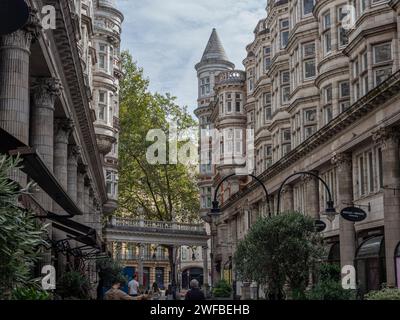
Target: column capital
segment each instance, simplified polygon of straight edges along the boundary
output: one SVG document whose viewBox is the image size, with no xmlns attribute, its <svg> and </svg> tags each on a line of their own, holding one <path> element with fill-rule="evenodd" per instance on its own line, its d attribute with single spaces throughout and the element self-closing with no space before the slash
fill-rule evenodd
<svg viewBox="0 0 400 320">
<path fill-rule="evenodd" d="M 62 90 L 61 81 L 55 78 L 33 78 L 33 84 L 32 88 L 34 105 L 37 107 L 46 107 L 54 110 L 54 104 L 56 97 L 60 95 Z"/>
<path fill-rule="evenodd" d="M 350 153 L 333 153 L 331 160 L 331 163 L 336 166 L 340 168 L 344 166 L 352 166 L 352 154 Z"/>
<path fill-rule="evenodd" d="M 39 19 L 37 15 L 37 10 L 33 8 L 29 8 L 29 17 L 27 23 L 20 29 L 10 34 L 6 35 L 0 36 L 0 48 L 3 47 L 16 48 L 24 50 L 30 52 L 30 48 L 32 41 L 37 39 L 39 37 L 42 27 Z"/>
<path fill-rule="evenodd" d="M 68 159 L 73 161 L 77 161 L 81 154 L 81 150 L 80 146 L 74 145 L 69 145 L 68 148 Z"/>
<path fill-rule="evenodd" d="M 84 175 L 88 172 L 87 171 L 88 166 L 82 163 L 78 163 L 78 173 L 82 174 L 80 175 Z"/>
<path fill-rule="evenodd" d="M 64 118 L 58 118 L 56 119 L 55 120 L 55 128 L 54 126 L 55 132 L 55 143 L 63 143 L 67 144 L 71 133 L 74 127 L 74 123 L 72 119 Z"/>
<path fill-rule="evenodd" d="M 372 132 L 372 136 L 373 140 L 376 144 L 381 145 L 383 149 L 387 148 L 388 144 L 393 143 L 398 143 L 400 139 L 400 128 L 394 127 L 382 127 Z"/>
</svg>

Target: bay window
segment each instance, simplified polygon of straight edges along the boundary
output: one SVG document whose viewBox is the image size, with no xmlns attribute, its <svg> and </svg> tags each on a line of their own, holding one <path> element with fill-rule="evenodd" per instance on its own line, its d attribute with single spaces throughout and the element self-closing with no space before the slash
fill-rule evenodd
<svg viewBox="0 0 400 320">
<path fill-rule="evenodd" d="M 280 48 L 283 49 L 287 46 L 289 35 L 289 20 L 287 19 L 284 19 L 280 20 Z"/>
<path fill-rule="evenodd" d="M 304 74 L 304 80 L 310 79 L 314 78 L 316 74 L 315 57 L 315 44 L 316 43 L 312 42 L 311 43 L 307 43 L 303 45 L 303 54 L 304 60 L 303 64 Z"/>
<path fill-rule="evenodd" d="M 392 73 L 392 56 L 391 41 L 386 43 L 378 44 L 373 46 L 373 66 L 374 82 L 375 86 L 377 86 L 387 79 Z"/>
</svg>

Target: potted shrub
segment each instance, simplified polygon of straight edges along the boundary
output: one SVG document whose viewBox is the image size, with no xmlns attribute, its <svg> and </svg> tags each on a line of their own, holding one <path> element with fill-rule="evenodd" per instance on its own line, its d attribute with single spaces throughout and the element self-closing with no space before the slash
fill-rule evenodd
<svg viewBox="0 0 400 320">
<path fill-rule="evenodd" d="M 71 271 L 63 274 L 60 279 L 57 285 L 58 290 L 57 291 L 60 296 L 64 299 L 69 300 L 90 300 L 90 288 L 89 281 L 86 276 L 76 271 Z"/>
<path fill-rule="evenodd" d="M 217 300 L 229 300 L 231 297 L 232 292 L 232 288 L 229 283 L 226 280 L 222 279 L 224 280 L 220 280 L 213 289 L 213 297 Z"/>
</svg>

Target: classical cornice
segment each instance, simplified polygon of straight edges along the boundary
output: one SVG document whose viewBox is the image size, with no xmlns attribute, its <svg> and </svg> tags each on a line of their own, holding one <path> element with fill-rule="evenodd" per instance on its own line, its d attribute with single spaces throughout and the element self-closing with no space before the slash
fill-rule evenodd
<svg viewBox="0 0 400 320">
<path fill-rule="evenodd" d="M 339 133 L 353 125 L 357 120 L 361 119 L 369 113 L 394 97 L 400 92 L 400 71 L 398 71 L 380 85 L 372 90 L 366 95 L 357 101 L 348 109 L 339 115 L 309 138 L 295 148 L 284 157 L 276 162 L 258 177 L 263 181 L 267 181 L 282 173 L 284 170 L 297 161 L 306 157 L 319 147 L 335 138 Z M 224 205 L 222 210 L 226 209 L 246 195 L 255 190 L 260 186 L 256 183 L 252 182 L 247 185 L 239 192 L 233 195 Z"/>
<path fill-rule="evenodd" d="M 57 11 L 64 19 L 57 19 L 57 28 L 53 31 L 55 40 L 65 76 L 66 81 L 71 97 L 73 110 L 76 116 L 76 128 L 82 137 L 82 152 L 86 152 L 89 163 L 88 169 L 91 173 L 96 182 L 95 187 L 103 202 L 107 202 L 107 195 L 105 187 L 103 169 L 101 157 L 97 145 L 95 132 L 89 103 L 89 99 L 84 80 L 84 74 L 80 60 L 78 49 L 76 45 L 75 22 L 71 14 L 70 2 L 62 0 L 49 0 L 48 3 L 55 6 Z"/>
</svg>

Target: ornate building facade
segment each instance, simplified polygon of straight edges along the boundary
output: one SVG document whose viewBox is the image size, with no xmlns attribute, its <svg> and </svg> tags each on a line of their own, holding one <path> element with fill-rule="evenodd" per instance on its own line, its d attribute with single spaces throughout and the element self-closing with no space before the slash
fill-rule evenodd
<svg viewBox="0 0 400 320">
<path fill-rule="evenodd" d="M 384 282 L 389 286 L 400 286 L 400 161 L 399 139 L 400 111 L 397 104 L 400 84 L 399 59 L 399 1 L 380 1 L 301 0 L 291 1 L 268 1 L 265 17 L 257 25 L 254 31 L 254 41 L 247 46 L 247 57 L 243 60 L 245 71 L 234 70 L 214 30 L 201 61 L 196 67 L 199 80 L 199 94 L 198 107 L 195 112 L 199 119 L 201 128 L 214 128 L 220 130 L 222 137 L 218 140 L 220 161 L 217 165 L 202 147 L 201 158 L 210 160 L 209 165 L 203 159 L 200 170 L 201 207 L 204 218 L 211 222 L 212 238 L 212 273 L 214 282 L 229 271 L 235 281 L 234 264 L 230 263 L 238 243 L 258 217 L 276 214 L 278 190 L 284 179 L 298 171 L 312 171 L 324 180 L 332 191 L 336 212 L 353 205 L 364 209 L 368 215 L 367 219 L 357 223 L 346 221 L 340 216 L 325 215 L 328 197 L 323 186 L 317 179 L 299 176 L 291 179 L 283 190 L 281 211 L 297 211 L 325 221 L 327 227 L 323 233 L 329 253 L 326 258 L 328 262 L 355 266 L 358 286 L 363 292 L 379 288 Z M 242 166 L 223 159 L 250 155 L 253 148 L 243 138 L 249 128 L 254 130 L 254 156 L 247 159 L 254 167 L 253 173 L 264 183 L 270 194 L 270 206 L 267 205 L 263 189 L 250 178 L 240 176 L 224 182 L 218 195 L 222 214 L 211 221 L 207 216 L 212 205 L 212 193 L 223 178 Z M 237 283 L 237 293 L 248 294 L 248 284 Z M 211 137 L 209 143 L 211 150 L 215 143 Z"/>
<path fill-rule="evenodd" d="M 24 205 L 42 216 L 42 221 L 50 223 L 49 238 L 53 246 L 43 263 L 57 266 L 57 276 L 77 265 L 90 275 L 94 293 L 97 282 L 95 266 L 91 249 L 99 253 L 103 252 L 102 216 L 116 209 L 118 190 L 118 109 L 119 80 L 122 75 L 120 65 L 120 38 L 123 15 L 116 8 L 113 0 L 25 0 L 30 9 L 30 21 L 21 29 L 11 34 L 0 37 L 0 126 L 2 137 L 0 141 L 1 153 L 19 154 L 22 159 L 22 170 L 13 174 L 13 178 L 23 187 L 30 181 L 34 181 L 38 186 L 33 195 L 24 200 Z M 44 25 L 44 21 L 52 21 L 56 22 L 53 27 Z"/>
</svg>

